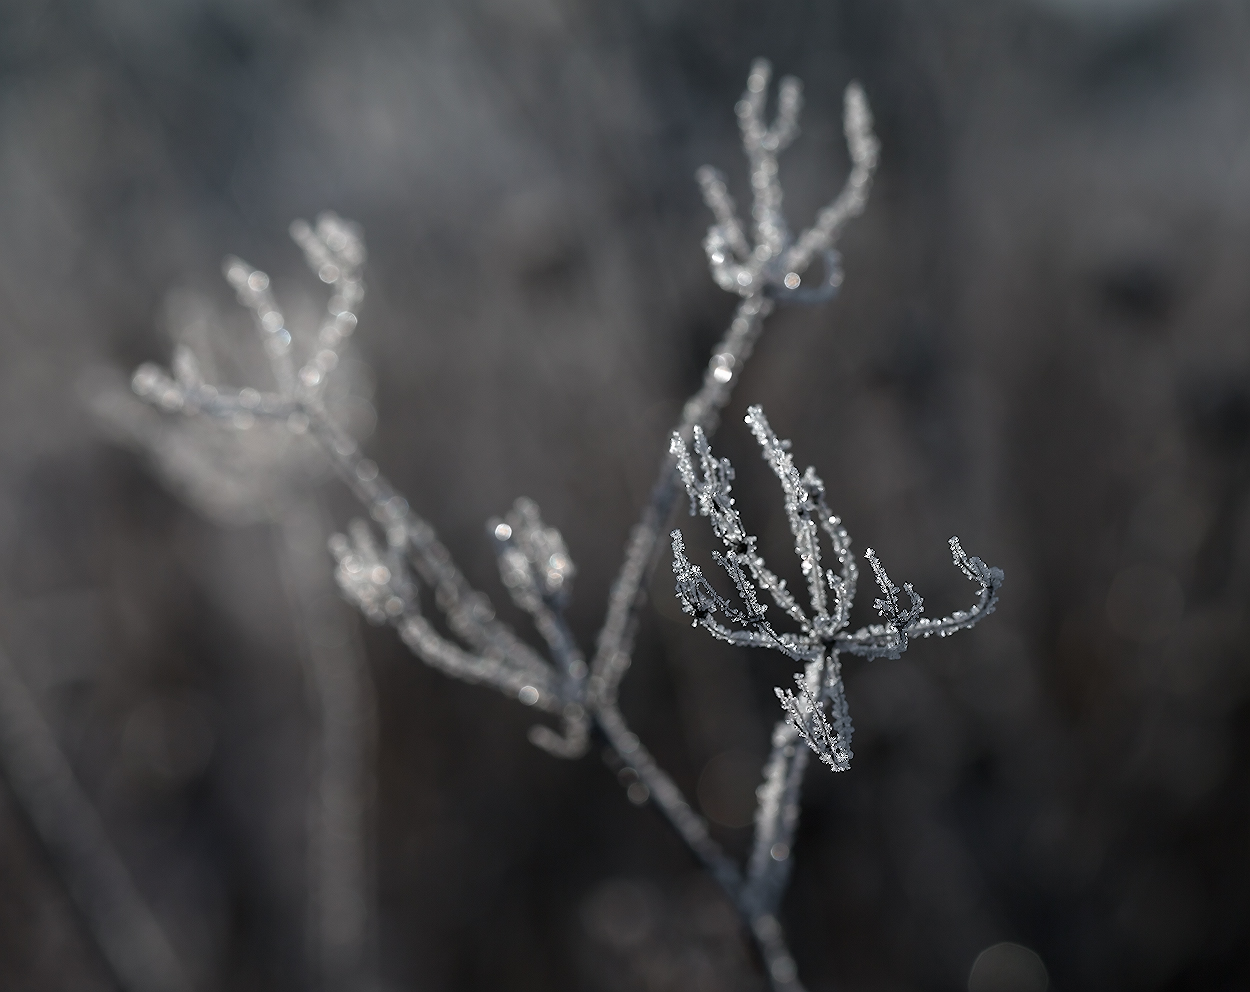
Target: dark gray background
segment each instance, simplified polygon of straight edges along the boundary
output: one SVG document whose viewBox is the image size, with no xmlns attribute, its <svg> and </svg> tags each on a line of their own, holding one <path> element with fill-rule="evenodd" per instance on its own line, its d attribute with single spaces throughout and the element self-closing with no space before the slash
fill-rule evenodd
<svg viewBox="0 0 1250 992">
<path fill-rule="evenodd" d="M 772 562 L 791 561 L 779 494 L 740 420 L 746 404 L 760 401 L 801 462 L 817 466 L 860 551 L 870 545 L 942 613 L 970 598 L 944 547 L 950 534 L 1008 574 L 999 613 L 970 634 L 915 646 L 902 661 L 847 664 L 857 758 L 847 775 L 811 769 L 786 916 L 801 974 L 812 989 L 962 989 L 979 950 L 1008 939 L 1038 951 L 1056 989 L 1236 989 L 1250 984 L 1250 622 L 1250 333 L 1250 8 L 1238 2 L 954 0 L 579 3 L 575 0 L 35 1 L 4 5 L 0 30 L 0 640 L 25 674 L 125 859 L 204 989 L 303 989 L 307 702 L 266 528 L 220 531 L 166 494 L 134 456 L 101 441 L 78 397 L 85 372 L 169 357 L 160 317 L 170 290 L 196 288 L 229 305 L 219 259 L 233 251 L 273 273 L 279 295 L 313 286 L 285 232 L 290 219 L 330 208 L 363 224 L 371 256 L 359 349 L 375 370 L 378 425 L 367 450 L 441 532 L 472 579 L 502 600 L 482 522 L 526 494 L 562 529 L 579 567 L 572 622 L 589 645 L 627 531 L 646 495 L 668 429 L 734 306 L 710 281 L 699 244 L 708 220 L 691 177 L 704 161 L 722 167 L 741 200 L 746 188 L 732 108 L 754 55 L 805 80 L 804 134 L 782 162 L 789 217 L 799 225 L 842 183 L 841 89 L 859 77 L 877 113 L 883 162 L 868 210 L 845 237 L 846 287 L 835 303 L 775 317 L 737 393 L 718 447 L 738 465 L 741 501 Z M 423 668 L 383 629 L 365 638 L 380 697 L 376 959 L 383 988 L 436 990 L 755 988 L 759 980 L 718 904 L 652 810 L 632 807 L 597 755 L 563 764 L 525 743 L 532 712 Z M 722 649 L 675 614 L 666 565 L 623 702 L 636 728 L 688 790 L 717 754 L 762 761 L 787 662 Z M 108 989 L 112 983 L 16 800 L 0 782 L 0 985 L 6 989 Z M 125 746 L 127 724 L 145 703 L 194 698 L 212 725 L 212 758 L 190 778 L 155 777 Z M 710 548 L 702 521 L 685 527 L 702 561 Z"/>
</svg>

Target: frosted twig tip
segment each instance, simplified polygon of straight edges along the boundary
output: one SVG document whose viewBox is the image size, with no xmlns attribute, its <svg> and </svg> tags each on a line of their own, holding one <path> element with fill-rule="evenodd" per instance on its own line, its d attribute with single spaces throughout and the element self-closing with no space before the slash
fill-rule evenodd
<svg viewBox="0 0 1250 992">
<path fill-rule="evenodd" d="M 695 175 L 716 221 L 709 229 L 704 245 L 714 280 L 724 289 L 748 298 L 762 294 L 791 302 L 814 303 L 832 298 L 843 279 L 835 243 L 845 221 L 863 211 L 878 152 L 868 101 L 861 86 L 852 81 L 845 93 L 844 128 L 853 168 L 841 193 L 817 215 L 816 222 L 796 238 L 792 235 L 782 210 L 783 197 L 776 158 L 798 135 L 802 98 L 802 84 L 793 77 L 784 77 L 778 87 L 777 114 L 771 126 L 763 120 L 772 65 L 759 58 L 752 65 L 744 94 L 737 107 L 744 151 L 750 164 L 752 236 L 749 240 L 721 173 L 706 165 Z M 804 275 L 817 255 L 822 259 L 823 278 L 804 286 Z"/>
</svg>

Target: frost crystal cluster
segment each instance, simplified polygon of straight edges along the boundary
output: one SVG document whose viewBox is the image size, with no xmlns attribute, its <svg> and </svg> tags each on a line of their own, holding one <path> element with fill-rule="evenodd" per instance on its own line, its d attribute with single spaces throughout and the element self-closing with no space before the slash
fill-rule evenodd
<svg viewBox="0 0 1250 992">
<path fill-rule="evenodd" d="M 772 126 L 766 126 L 763 119 L 772 67 L 762 58 L 752 65 L 745 95 L 736 107 L 754 193 L 753 216 L 754 247 L 748 241 L 721 172 L 707 165 L 696 173 L 706 202 L 717 218 L 704 243 L 713 276 L 720 288 L 748 297 L 767 291 L 772 298 L 813 303 L 833 297 L 843 278 L 834 244 L 846 222 L 863 211 L 878 154 L 878 143 L 871 129 L 871 117 L 866 97 L 857 82 L 847 87 L 845 94 L 845 131 L 853 165 L 843 193 L 818 213 L 816 223 L 794 240 L 783 215 L 777 156 L 797 137 L 802 98 L 801 82 L 792 77 L 783 78 L 779 87 L 777 116 Z M 802 288 L 802 274 L 818 254 L 824 260 L 824 281 L 812 288 Z"/>
<path fill-rule="evenodd" d="M 955 536 L 949 542 L 955 564 L 979 587 L 979 601 L 970 609 L 936 620 L 922 617 L 923 600 L 905 583 L 909 606 L 900 605 L 897 588 L 872 550 L 864 552 L 883 596 L 874 603 L 885 622 L 847 632 L 858 572 L 846 529 L 826 504 L 824 484 L 811 466 L 800 476 L 789 453 L 790 443 L 777 438 L 759 406 L 752 406 L 745 419 L 781 485 L 788 522 L 807 587 L 808 611 L 804 611 L 787 587 L 767 566 L 757 551 L 757 538 L 745 531 L 730 491 L 735 472 L 727 459 L 715 460 L 704 432 L 695 430 L 694 447 L 703 475 L 697 474 L 684 441 L 675 434 L 671 446 L 691 503 L 691 512 L 708 517 L 727 554 L 713 553 L 732 580 L 743 607 L 739 609 L 718 594 L 699 569 L 686 558 L 681 530 L 671 532 L 677 594 L 684 611 L 715 637 L 735 645 L 774 649 L 806 667 L 794 677 L 797 691 L 776 689 L 791 731 L 803 739 L 820 760 L 837 772 L 850 768 L 852 727 L 841 675 L 840 651 L 861 656 L 899 658 L 912 637 L 944 636 L 971 625 L 993 610 L 1004 573 L 965 553 Z M 766 618 L 767 606 L 760 602 L 755 590 L 766 593 L 781 612 L 799 627 L 799 633 L 777 632 Z M 828 537 L 838 568 L 821 568 L 820 531 Z M 735 626 L 725 626 L 717 614 Z"/>
<path fill-rule="evenodd" d="M 838 653 L 897 656 L 912 638 L 967 627 L 992 609 L 1001 574 L 952 546 L 957 562 L 982 588 L 981 602 L 971 612 L 932 622 L 920 619 L 918 596 L 907 609 L 870 551 L 868 555 L 884 594 L 878 606 L 886 623 L 849 634 L 845 628 L 857 573 L 846 532 L 825 505 L 822 485 L 812 470 L 801 476 L 757 407 L 747 418 L 785 492 L 787 511 L 809 591 L 806 612 L 763 563 L 730 498 L 731 466 L 712 457 L 708 441 L 773 308 L 779 303 L 814 302 L 832 297 L 842 280 L 835 244 L 846 222 L 863 211 L 879 152 L 867 101 L 857 83 L 845 91 L 844 127 L 853 168 L 842 191 L 799 236 L 792 236 L 783 216 L 777 156 L 797 136 L 801 89 L 796 79 L 782 80 L 774 124 L 763 122 L 771 69 L 762 59 L 753 64 L 738 114 L 753 189 L 751 243 L 720 174 L 707 167 L 697 177 L 715 220 L 704 243 L 716 283 L 742 297 L 725 335 L 712 352 L 701 388 L 686 402 L 648 503 L 630 535 L 593 652 L 583 654 L 563 617 L 576 569 L 563 539 L 531 500 L 519 499 L 504 517 L 488 522 L 503 584 L 546 642 L 546 653 L 535 651 L 500 621 L 487 595 L 473 589 L 434 530 L 384 478 L 323 402 L 323 381 L 338 360 L 340 344 L 356 325 L 364 251 L 355 228 L 331 215 L 291 228 L 312 269 L 336 290 L 316 342 L 296 367 L 291 337 L 263 273 L 229 261 L 226 275 L 251 311 L 274 367 L 274 391 L 229 390 L 210 385 L 184 353 L 176 357 L 172 376 L 150 365 L 135 373 L 135 391 L 166 410 L 208 416 L 248 430 L 267 420 L 314 439 L 372 517 L 330 540 L 340 589 L 371 621 L 390 623 L 419 658 L 452 676 L 491 687 L 557 719 L 558 729 L 541 723 L 529 732 L 533 743 L 560 757 L 582 756 L 597 731 L 627 770 L 630 799 L 653 802 L 732 900 L 757 946 L 774 989 L 801 989 L 777 913 L 788 880 L 807 746 L 836 769 L 850 761 L 850 722 L 841 685 Z M 740 593 L 741 609 L 721 597 L 685 557 L 679 533 L 673 532 L 674 565 L 684 609 L 715 635 L 736 644 L 775 648 L 805 665 L 794 691 L 780 693 L 788 717 L 777 724 L 759 795 L 752 854 L 744 867 L 728 856 L 674 782 L 631 731 L 618 705 L 618 688 L 630 664 L 646 579 L 656 565 L 682 485 L 727 547 L 720 559 Z M 780 633 L 766 619 L 756 588 L 767 593 L 800 630 Z M 831 541 L 837 570 L 821 568 L 820 531 Z M 426 617 L 426 601 L 443 615 L 447 636 Z M 804 287 L 804 274 L 819 257 L 824 276 Z M 703 474 L 697 475 L 687 449 L 692 442 Z"/>
</svg>

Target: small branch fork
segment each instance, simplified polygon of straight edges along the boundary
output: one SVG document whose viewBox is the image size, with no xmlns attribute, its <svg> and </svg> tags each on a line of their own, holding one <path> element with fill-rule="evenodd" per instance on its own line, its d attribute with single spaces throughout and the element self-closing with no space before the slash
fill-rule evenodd
<svg viewBox="0 0 1250 992">
<path fill-rule="evenodd" d="M 960 613 L 931 625 L 897 606 L 896 592 L 868 552 L 885 595 L 884 624 L 844 633 L 857 570 L 844 529 L 824 507 L 823 490 L 813 472 L 799 479 L 761 413 L 748 418 L 787 494 L 791 525 L 812 566 L 805 569 L 813 611 L 810 622 L 758 556 L 727 500 L 732 468 L 712 461 L 708 441 L 769 315 L 778 302 L 814 302 L 831 298 L 842 280 L 835 243 L 847 220 L 863 211 L 879 152 L 865 95 L 856 83 L 846 90 L 844 124 L 853 167 L 844 188 L 803 233 L 793 239 L 782 215 L 776 156 L 797 136 L 801 89 L 796 79 L 782 80 L 775 123 L 766 127 L 763 117 L 771 69 L 757 59 L 737 111 L 751 173 L 754 246 L 749 242 L 720 174 L 705 166 L 697 176 L 715 220 L 704 243 L 715 281 L 742 297 L 725 335 L 711 354 L 702 386 L 686 404 L 641 519 L 631 532 L 592 657 L 586 661 L 563 618 L 575 570 L 560 532 L 544 523 L 534 502 L 519 499 L 505 516 L 488 522 L 504 586 L 547 643 L 548 661 L 498 620 L 488 597 L 472 588 L 429 523 L 418 516 L 326 412 L 319 387 L 337 360 L 339 343 L 355 328 L 365 251 L 357 228 L 329 213 L 313 227 L 296 221 L 291 232 L 313 269 L 334 290 L 311 357 L 296 369 L 289 330 L 268 289 L 268 277 L 235 258 L 226 262 L 226 273 L 241 302 L 252 310 L 272 367 L 275 390 L 223 391 L 205 382 L 188 351 L 175 354 L 172 376 L 149 364 L 134 374 L 134 391 L 165 410 L 201 414 L 243 426 L 258 418 L 284 420 L 292 431 L 314 436 L 381 531 L 361 520 L 330 541 L 340 589 L 373 621 L 391 623 L 408 646 L 428 664 L 460 679 L 487 685 L 558 718 L 561 728 L 532 727 L 529 740 L 557 756 L 584 755 L 594 725 L 741 913 L 777 992 L 801 992 L 777 913 L 788 879 L 802 777 L 810 750 L 837 755 L 841 738 L 849 761 L 850 725 L 841 691 L 837 653 L 897 656 L 910 638 L 966 627 L 993 608 L 993 593 L 960 622 Z M 777 725 L 760 789 L 754 849 L 743 871 L 712 838 L 706 824 L 629 728 L 616 700 L 629 663 L 645 590 L 682 483 L 725 540 L 730 553 L 721 557 L 746 605 L 743 611 L 728 606 L 681 553 L 680 534 L 674 534 L 675 571 L 684 605 L 714 634 L 733 643 L 773 647 L 806 664 L 797 695 L 781 699 L 790 717 Z M 767 590 L 803 633 L 776 633 L 765 621 L 751 583 Z M 429 588 L 454 640 L 440 634 L 421 612 L 419 583 Z M 818 567 L 817 526 L 831 538 L 841 568 L 837 576 Z M 696 480 L 686 448 L 692 442 L 704 465 L 704 482 Z M 819 255 L 824 278 L 804 288 L 803 275 Z M 823 715 L 825 702 L 834 703 L 832 722 Z M 985 568 L 975 559 L 962 559 L 968 569 Z M 719 611 L 735 628 L 712 619 Z"/>
</svg>

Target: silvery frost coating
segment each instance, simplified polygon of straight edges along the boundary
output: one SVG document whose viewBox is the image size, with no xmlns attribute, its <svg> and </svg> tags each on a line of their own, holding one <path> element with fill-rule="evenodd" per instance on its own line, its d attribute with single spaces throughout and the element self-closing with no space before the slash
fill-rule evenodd
<svg viewBox="0 0 1250 992">
<path fill-rule="evenodd" d="M 252 312 L 275 369 L 273 391 L 225 390 L 208 384 L 185 358 L 176 358 L 173 376 L 149 364 L 135 374 L 134 389 L 167 410 L 233 421 L 238 417 L 273 420 L 314 439 L 371 516 L 330 541 L 340 590 L 372 621 L 391 624 L 422 661 L 456 678 L 487 685 L 557 719 L 559 727 L 535 726 L 529 739 L 552 754 L 574 758 L 586 752 L 592 728 L 599 731 L 624 768 L 631 801 L 652 801 L 730 898 L 758 947 L 773 988 L 790 992 L 802 989 L 776 913 L 789 875 L 801 780 L 809 750 L 797 745 L 800 733 L 830 745 L 850 729 L 818 721 L 815 700 L 835 687 L 837 651 L 890 654 L 920 630 L 912 622 L 842 634 L 855 566 L 838 525 L 831 534 L 842 568 L 826 592 L 818 569 L 807 574 L 814 615 L 808 621 L 776 579 L 766 584 L 804 631 L 800 635 L 772 633 L 747 579 L 766 575 L 747 549 L 753 544 L 729 511 L 726 463 L 711 464 L 713 481 L 705 487 L 713 521 L 736 543 L 724 560 L 744 599 L 745 611 L 728 606 L 687 562 L 684 566 L 692 601 L 706 614 L 719 612 L 741 628 L 721 631 L 733 643 L 768 643 L 804 660 L 812 674 L 793 704 L 798 723 L 779 722 L 760 789 L 753 852 L 744 868 L 727 855 L 677 786 L 632 732 L 617 703 L 619 685 L 629 667 L 647 579 L 657 563 L 678 494 L 692 479 L 684 446 L 691 441 L 710 458 L 706 445 L 776 303 L 819 301 L 834 294 L 841 278 L 834 245 L 846 221 L 863 210 L 878 154 L 866 98 L 856 83 L 846 89 L 844 123 L 853 168 L 843 190 L 796 239 L 782 217 L 776 155 L 797 135 L 800 85 L 783 80 L 775 124 L 762 123 L 770 70 L 763 60 L 754 63 L 738 112 L 753 191 L 753 246 L 747 239 L 720 174 L 706 167 L 697 176 L 715 219 L 706 242 L 713 277 L 742 298 L 725 334 L 710 357 L 701 387 L 685 404 L 647 503 L 630 535 L 592 654 L 582 654 L 563 617 L 575 569 L 559 530 L 544 522 L 536 504 L 524 499 L 486 526 L 498 557 L 501 579 L 515 603 L 530 616 L 547 646 L 546 654 L 533 649 L 500 621 L 487 595 L 473 589 L 434 530 L 384 478 L 326 406 L 321 384 L 336 362 L 341 341 L 355 327 L 364 250 L 355 228 L 331 215 L 291 228 L 313 269 L 335 288 L 318 341 L 297 371 L 282 315 L 268 291 L 268 277 L 239 263 L 228 263 L 226 274 Z M 785 476 L 796 538 L 815 555 L 815 527 L 830 524 L 801 503 L 818 486 Z M 803 275 L 818 255 L 825 273 L 813 288 L 802 286 Z M 426 618 L 427 601 L 445 617 L 447 637 Z M 783 446 L 773 437 L 774 468 L 781 472 Z"/>
<path fill-rule="evenodd" d="M 790 442 L 778 439 L 759 406 L 752 406 L 745 419 L 782 487 L 786 514 L 807 589 L 808 611 L 802 609 L 785 583 L 770 570 L 757 550 L 757 538 L 745 530 L 731 494 L 734 469 L 727 459 L 716 459 L 704 433 L 696 429 L 693 446 L 702 471 L 697 473 L 685 441 L 675 434 L 670 444 L 690 500 L 690 512 L 708 517 L 727 554 L 713 553 L 735 586 L 742 608 L 735 607 L 712 588 L 699 567 L 687 559 L 680 529 L 671 533 L 676 591 L 684 612 L 715 637 L 735 645 L 774 649 L 805 666 L 795 677 L 796 690 L 776 688 L 790 731 L 801 737 L 821 761 L 837 772 L 850 767 L 852 728 L 838 656 L 842 652 L 868 657 L 898 658 L 914 637 L 944 636 L 973 625 L 993 611 L 1004 573 L 965 553 L 955 536 L 949 543 L 955 565 L 979 587 L 977 604 L 938 620 L 922 617 L 923 601 L 908 583 L 903 586 L 909 602 L 901 605 L 897 587 L 870 548 L 864 553 L 883 596 L 874 603 L 885 622 L 847 632 L 858 572 L 847 531 L 827 505 L 824 484 L 811 466 L 800 475 L 789 452 Z M 800 628 L 798 632 L 778 632 L 767 618 L 767 606 L 761 603 L 757 591 L 766 593 L 781 613 Z M 822 567 L 820 537 L 822 530 L 829 541 L 838 569 Z"/>
<path fill-rule="evenodd" d="M 772 67 L 763 59 L 753 62 L 744 96 L 736 107 L 755 200 L 752 210 L 754 245 L 749 243 L 722 174 L 708 165 L 696 173 L 706 202 L 717 219 L 703 242 L 714 278 L 721 288 L 748 297 L 764 291 L 776 298 L 799 302 L 816 302 L 833 297 L 843 277 L 834 243 L 846 222 L 864 211 L 879 150 L 866 97 L 858 83 L 852 83 L 845 91 L 844 130 L 853 167 L 842 193 L 817 214 L 816 222 L 796 239 L 792 236 L 784 216 L 777 158 L 799 134 L 798 117 L 802 102 L 802 84 L 792 76 L 781 79 L 774 123 L 767 127 L 763 119 Z M 824 263 L 824 279 L 813 287 L 802 287 L 802 276 L 817 255 Z"/>
</svg>

